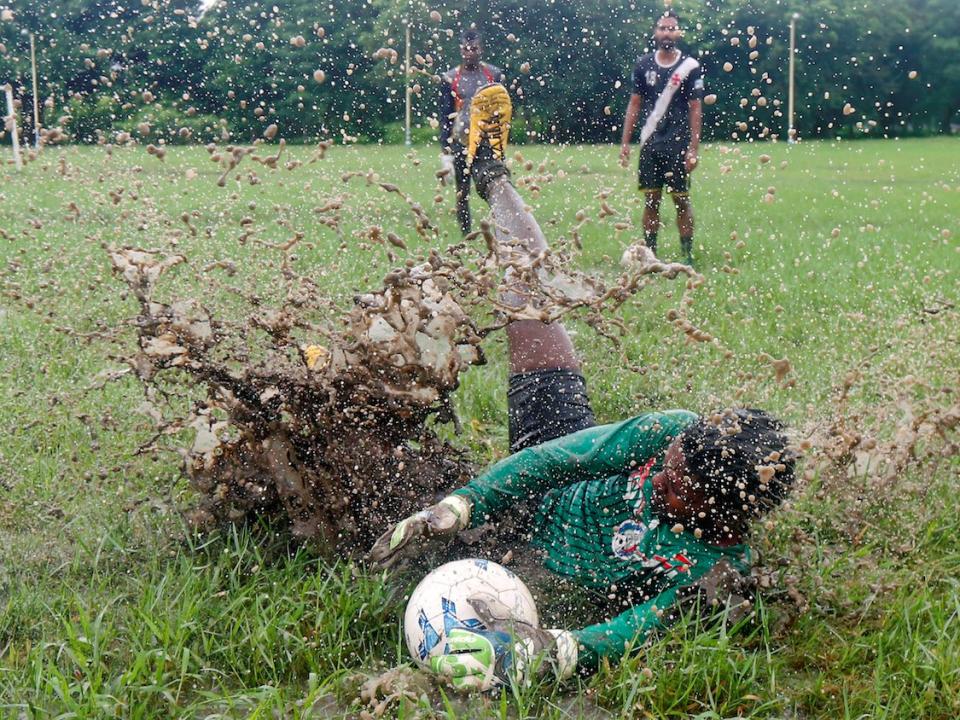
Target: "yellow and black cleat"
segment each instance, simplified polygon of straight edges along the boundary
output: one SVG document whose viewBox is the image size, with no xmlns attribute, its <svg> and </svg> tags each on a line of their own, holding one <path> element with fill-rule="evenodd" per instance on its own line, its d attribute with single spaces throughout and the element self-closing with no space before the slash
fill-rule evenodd
<svg viewBox="0 0 960 720">
<path fill-rule="evenodd" d="M 486 141 L 489 145 L 494 159 L 502 161 L 505 159 L 512 113 L 512 105 L 510 97 L 505 87 L 497 82 L 481 87 L 472 98 L 470 112 L 470 123 L 466 161 L 468 166 L 472 164 L 482 142 Z"/>
</svg>

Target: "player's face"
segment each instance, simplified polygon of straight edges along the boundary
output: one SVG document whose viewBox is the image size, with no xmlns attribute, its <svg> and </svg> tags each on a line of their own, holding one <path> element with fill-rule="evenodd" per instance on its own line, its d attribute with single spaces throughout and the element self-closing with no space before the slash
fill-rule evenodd
<svg viewBox="0 0 960 720">
<path fill-rule="evenodd" d="M 460 46 L 461 56 L 464 64 L 471 66 L 479 63 L 482 51 L 482 47 L 480 43 L 474 40 L 474 41 L 463 41 Z"/>
<path fill-rule="evenodd" d="M 666 50 L 673 49 L 683 34 L 680 29 L 676 18 L 670 17 L 660 17 L 655 26 L 654 33 L 654 38 L 657 48 Z"/>
<path fill-rule="evenodd" d="M 667 449 L 662 470 L 651 478 L 654 491 L 652 498 L 652 505 L 658 514 L 686 524 L 693 524 L 698 514 L 706 505 L 706 499 L 697 487 L 697 483 L 691 475 L 683 454 L 681 442 L 678 438 Z"/>
</svg>

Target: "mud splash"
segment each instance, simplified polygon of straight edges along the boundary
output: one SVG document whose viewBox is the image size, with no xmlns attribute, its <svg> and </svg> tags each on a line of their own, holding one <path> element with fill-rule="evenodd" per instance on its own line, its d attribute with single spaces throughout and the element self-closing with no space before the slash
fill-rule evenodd
<svg viewBox="0 0 960 720">
<path fill-rule="evenodd" d="M 494 239 L 494 229 L 486 223 L 475 237 L 388 272 L 380 290 L 356 298 L 353 308 L 337 313 L 309 278 L 296 273 L 286 258 L 303 235 L 271 250 L 283 253 L 280 274 L 286 296 L 279 308 L 265 308 L 257 296 L 246 295 L 247 317 L 238 321 L 215 317 L 196 299 L 161 300 L 165 275 L 193 271 L 199 283 L 226 269 L 215 263 L 197 271 L 183 255 L 129 247 L 107 249 L 114 271 L 138 302 L 136 351 L 121 356 L 126 368 L 111 377 L 132 373 L 142 384 L 147 399 L 141 409 L 157 423 L 157 434 L 141 451 L 169 447 L 169 437 L 190 429 L 195 433 L 191 448 L 180 448 L 184 472 L 200 496 L 188 519 L 197 531 L 264 516 L 287 521 L 294 538 L 314 541 L 326 554 L 364 550 L 382 527 L 468 479 L 472 469 L 463 453 L 437 435 L 438 423 L 458 423 L 449 400 L 465 370 L 485 362 L 480 343 L 486 335 L 515 319 L 556 320 L 578 312 L 595 331 L 616 343 L 623 326 L 615 311 L 655 277 L 691 273 L 687 266 L 649 262 L 611 281 L 565 270 L 567 256 L 547 252 L 531 258 Z M 184 414 L 163 388 L 174 380 L 202 387 L 205 397 Z M 529 287 L 529 303 L 512 308 L 496 300 L 504 272 Z M 686 285 L 691 292 L 701 279 L 693 275 Z M 317 315 L 336 318 L 327 324 L 313 320 Z M 470 241 L 483 236 L 486 251 Z M 489 319 L 482 327 L 476 317 Z"/>
<path fill-rule="evenodd" d="M 860 617 L 872 604 L 859 605 L 849 599 L 845 582 L 825 583 L 820 573 L 858 552 L 855 563 L 865 578 L 877 578 L 870 586 L 876 595 L 922 581 L 915 566 L 905 560 L 895 575 L 883 570 L 890 557 L 910 559 L 923 541 L 918 529 L 933 526 L 943 511 L 943 493 L 954 493 L 960 450 L 960 317 L 952 305 L 905 314 L 897 323 L 898 338 L 876 344 L 838 379 L 828 406 L 817 411 L 817 417 L 798 430 L 797 451 L 804 455 L 803 471 L 793 498 L 774 520 L 768 520 L 758 538 L 763 559 L 753 571 L 759 592 L 789 611 L 783 620 L 787 625 L 816 604 L 832 605 Z"/>
</svg>

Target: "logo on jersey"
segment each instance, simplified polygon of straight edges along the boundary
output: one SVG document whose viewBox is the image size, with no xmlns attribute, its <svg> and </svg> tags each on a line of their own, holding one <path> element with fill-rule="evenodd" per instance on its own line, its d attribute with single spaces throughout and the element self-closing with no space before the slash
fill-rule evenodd
<svg viewBox="0 0 960 720">
<path fill-rule="evenodd" d="M 629 475 L 629 480 L 635 487 L 640 488 L 647 479 L 656 460 L 656 458 L 650 458 L 645 464 Z"/>
<path fill-rule="evenodd" d="M 667 577 L 672 578 L 679 574 L 688 573 L 691 567 L 696 563 L 681 552 L 677 552 L 671 557 L 665 557 L 658 554 L 653 555 L 654 567 L 656 572 L 666 573 Z"/>
<path fill-rule="evenodd" d="M 671 77 L 670 81 L 671 85 L 675 87 L 679 87 L 682 82 L 681 74 L 675 72 Z"/>
<path fill-rule="evenodd" d="M 615 557 L 627 561 L 646 561 L 647 557 L 640 549 L 648 528 L 644 523 L 633 520 L 627 520 L 616 527 L 612 540 L 612 550 Z"/>
<path fill-rule="evenodd" d="M 647 70 L 646 73 L 646 81 L 648 85 L 652 87 L 656 86 L 658 78 L 658 72 L 654 70 Z"/>
<path fill-rule="evenodd" d="M 647 479 L 655 463 L 656 459 L 652 458 L 646 463 L 637 469 L 628 476 L 627 491 L 624 495 L 624 500 L 628 503 L 634 503 L 634 514 L 640 517 L 645 507 L 645 500 L 642 493 L 642 488 L 644 483 Z"/>
<path fill-rule="evenodd" d="M 694 89 L 699 90 L 700 90 L 704 89 L 704 82 L 702 78 L 700 78 L 694 81 Z"/>
</svg>

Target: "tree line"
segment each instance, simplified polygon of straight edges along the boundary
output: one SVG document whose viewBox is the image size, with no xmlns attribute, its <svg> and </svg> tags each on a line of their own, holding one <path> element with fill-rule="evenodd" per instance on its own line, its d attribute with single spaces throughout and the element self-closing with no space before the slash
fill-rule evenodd
<svg viewBox="0 0 960 720">
<path fill-rule="evenodd" d="M 436 136 L 439 74 L 459 61 L 458 38 L 462 29 L 474 26 L 484 35 L 485 57 L 505 70 L 516 104 L 515 140 L 549 142 L 615 142 L 632 85 L 631 73 L 636 57 L 647 50 L 653 22 L 664 6 L 662 0 L 475 0 L 471 3 L 413 0 L 280 0 L 239 2 L 220 0 L 200 6 L 183 0 L 13 0 L 5 7 L 0 0 L 0 85 L 9 83 L 22 106 L 20 118 L 29 128 L 32 112 L 30 37 L 34 40 L 42 127 L 59 127 L 65 137 L 79 142 L 116 141 L 141 134 L 168 142 L 251 141 L 275 123 L 286 140 L 401 141 L 406 87 L 412 87 L 414 140 L 426 142 Z M 753 139 L 786 134 L 789 21 L 796 14 L 795 126 L 800 136 L 893 136 L 950 132 L 960 119 L 960 4 L 955 0 L 878 0 L 859 4 L 838 0 L 679 0 L 673 4 L 686 32 L 682 47 L 700 59 L 712 105 L 705 110 L 706 139 Z M 410 28 L 410 71 L 405 68 L 406 28 Z"/>
</svg>

